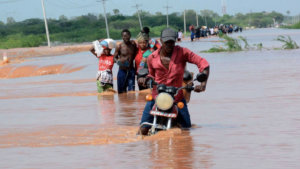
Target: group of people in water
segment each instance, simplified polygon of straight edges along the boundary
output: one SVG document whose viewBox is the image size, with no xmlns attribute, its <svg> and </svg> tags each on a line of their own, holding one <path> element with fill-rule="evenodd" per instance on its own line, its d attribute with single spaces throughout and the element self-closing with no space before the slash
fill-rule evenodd
<svg viewBox="0 0 300 169">
<path fill-rule="evenodd" d="M 221 25 L 213 27 L 214 28 L 209 27 L 207 28 L 206 26 L 198 27 L 195 28 L 194 25 L 191 25 L 189 28 L 191 35 L 191 41 L 197 40 L 201 38 L 205 38 L 209 36 L 216 36 L 220 34 L 220 32 L 224 34 L 230 34 L 234 32 L 242 32 L 243 29 L 244 28 L 233 25 Z"/>
<path fill-rule="evenodd" d="M 138 35 L 136 41 L 131 40 L 131 32 L 125 28 L 121 33 L 123 42 L 118 45 L 117 46 L 115 41 L 111 39 L 103 39 L 99 40 L 100 44 L 104 49 L 102 54 L 99 56 L 95 53 L 95 49 L 93 45 L 90 50 L 99 60 L 99 67 L 97 77 L 98 94 L 106 91 L 110 91 L 113 87 L 113 78 L 112 69 L 115 62 L 119 66 L 119 70 L 117 76 L 117 88 L 119 94 L 124 93 L 128 91 L 135 91 L 135 77 L 137 74 L 137 81 L 139 78 L 138 71 L 142 68 L 147 68 L 147 58 L 150 54 L 156 50 L 161 47 L 160 43 L 155 39 L 149 37 L 150 28 L 144 27 Z M 148 88 L 139 84 L 139 90 L 147 89 Z M 115 47 L 115 51 L 114 55 L 111 54 L 111 50 Z M 112 45 L 109 44 L 116 44 Z"/>
<path fill-rule="evenodd" d="M 119 94 L 135 90 L 135 75 L 137 75 L 138 85 L 140 90 L 146 89 L 147 78 L 138 76 L 138 71 L 143 68 L 148 68 L 149 74 L 158 84 L 163 84 L 167 86 L 182 87 L 185 70 L 187 62 L 194 64 L 198 67 L 199 72 L 204 73 L 209 77 L 209 64 L 205 59 L 188 49 L 175 45 L 176 40 L 178 40 L 179 35 L 182 36 L 182 34 L 170 28 L 166 28 L 161 32 L 160 43 L 155 39 L 149 38 L 149 33 L 150 31 L 148 27 L 144 27 L 138 35 L 136 41 L 131 40 L 131 34 L 129 30 L 125 29 L 121 32 L 123 42 L 117 45 L 116 42 L 110 39 L 99 40 L 103 50 L 101 54 L 97 53 L 94 46 L 89 50 L 99 59 L 99 69 L 97 80 L 98 88 L 98 92 L 108 91 L 113 88 L 113 82 L 112 69 L 115 62 L 119 65 L 119 69 L 117 77 L 118 92 Z M 190 117 L 183 94 L 182 89 L 175 97 L 174 102 L 184 102 L 184 108 L 180 109 L 177 117 L 177 121 L 183 129 L 191 127 L 191 122 Z M 143 114 L 140 124 L 147 122 L 152 123 L 154 117 L 149 113 L 155 103 L 154 100 L 158 94 L 156 90 L 156 86 L 153 87 L 152 94 L 153 100 L 147 102 Z M 195 92 L 202 92 L 206 90 L 207 81 L 193 87 Z M 141 134 L 146 135 L 151 127 L 148 126 L 144 126 L 141 130 Z M 114 55 L 110 54 L 113 48 L 116 48 Z"/>
</svg>

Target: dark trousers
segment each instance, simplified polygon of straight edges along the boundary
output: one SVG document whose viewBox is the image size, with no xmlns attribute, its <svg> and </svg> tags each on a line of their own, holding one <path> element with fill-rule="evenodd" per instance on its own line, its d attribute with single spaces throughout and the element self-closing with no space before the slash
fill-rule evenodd
<svg viewBox="0 0 300 169">
<path fill-rule="evenodd" d="M 117 77 L 118 93 L 126 93 L 128 88 L 128 91 L 135 91 L 135 69 L 127 70 L 119 69 Z"/>
</svg>

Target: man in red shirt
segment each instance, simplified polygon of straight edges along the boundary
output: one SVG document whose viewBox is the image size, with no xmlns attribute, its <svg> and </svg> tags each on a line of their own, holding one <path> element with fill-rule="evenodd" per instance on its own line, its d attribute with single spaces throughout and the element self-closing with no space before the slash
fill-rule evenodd
<svg viewBox="0 0 300 169">
<path fill-rule="evenodd" d="M 167 28 L 162 31 L 161 36 L 162 47 L 157 50 L 150 55 L 147 60 L 149 73 L 154 79 L 158 84 L 164 84 L 167 86 L 182 87 L 183 77 L 187 61 L 188 62 L 197 65 L 199 72 L 207 74 L 209 77 L 209 63 L 203 58 L 202 58 L 188 49 L 179 46 L 175 46 L 177 36 L 177 32 L 169 28 Z M 182 89 L 175 98 L 175 102 L 179 102 L 182 101 L 185 105 L 183 109 L 179 109 L 179 113 L 177 119 L 180 124 L 182 128 L 187 128 L 191 127 L 190 117 L 183 94 Z M 146 122 L 153 123 L 153 117 L 150 112 L 156 101 L 152 101 L 148 101 L 144 110 L 142 118 L 140 123 Z M 207 81 L 195 86 L 194 92 L 201 92 L 205 91 L 206 87 Z M 150 126 L 145 126 L 142 130 L 142 134 L 144 135 L 148 133 Z M 156 86 L 153 87 L 152 94 L 154 100 L 158 94 L 156 91 Z M 146 79 L 141 77 L 138 81 L 138 84 L 145 85 Z"/>
</svg>

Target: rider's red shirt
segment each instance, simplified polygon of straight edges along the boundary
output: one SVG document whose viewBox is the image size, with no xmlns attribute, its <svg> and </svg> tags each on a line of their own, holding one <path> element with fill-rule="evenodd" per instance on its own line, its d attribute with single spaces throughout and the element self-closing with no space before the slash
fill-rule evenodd
<svg viewBox="0 0 300 169">
<path fill-rule="evenodd" d="M 160 84 L 164 84 L 167 86 L 182 87 L 184 71 L 185 71 L 185 67 L 187 62 L 197 65 L 199 72 L 202 72 L 205 68 L 209 66 L 209 63 L 203 58 L 186 48 L 181 47 L 179 46 L 175 46 L 174 49 L 169 66 L 169 70 L 168 70 L 162 65 L 160 57 L 160 52 L 161 48 L 160 48 L 154 52 L 149 56 L 147 60 L 149 72 L 154 78 L 155 76 L 155 81 Z M 183 91 L 181 90 L 175 98 L 175 102 L 180 102 L 183 98 Z M 157 94 L 156 90 L 156 86 L 155 85 L 153 91 L 152 89 L 152 94 L 153 98 L 156 98 Z"/>
</svg>

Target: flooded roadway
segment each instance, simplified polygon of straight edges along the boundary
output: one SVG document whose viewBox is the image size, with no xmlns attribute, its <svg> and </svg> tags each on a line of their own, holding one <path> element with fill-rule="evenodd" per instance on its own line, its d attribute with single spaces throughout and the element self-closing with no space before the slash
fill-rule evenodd
<svg viewBox="0 0 300 169">
<path fill-rule="evenodd" d="M 271 50 L 209 54 L 200 54 L 210 62 L 211 68 L 211 73 L 206 92 L 198 94 L 193 93 L 191 101 L 188 105 L 192 121 L 197 126 L 189 130 L 173 129 L 167 132 L 162 132 L 150 138 L 142 139 L 135 135 L 141 118 L 147 92 L 136 92 L 119 95 L 113 94 L 97 95 L 95 79 L 97 67 L 97 59 L 89 52 L 55 57 L 39 58 L 33 61 L 12 65 L 17 67 L 26 66 L 33 66 L 44 67 L 56 65 L 63 65 L 70 68 L 79 68 L 72 72 L 56 73 L 52 75 L 5 79 L 0 80 L 0 168 L 175 168 L 279 168 L 300 168 L 300 108 L 299 104 L 300 94 L 300 50 Z M 281 43 L 273 41 L 279 34 L 289 35 L 300 45 L 300 30 L 262 29 L 260 30 L 246 31 L 239 35 L 246 36 L 250 44 L 262 42 L 265 47 L 280 47 Z M 220 40 L 216 38 L 210 38 L 196 42 L 183 42 L 178 45 L 187 47 L 196 52 L 208 49 L 213 45 L 222 43 L 209 42 Z M 197 72 L 196 66 L 189 65 L 188 70 Z M 117 68 L 116 64 L 113 71 L 116 77 Z"/>
</svg>

